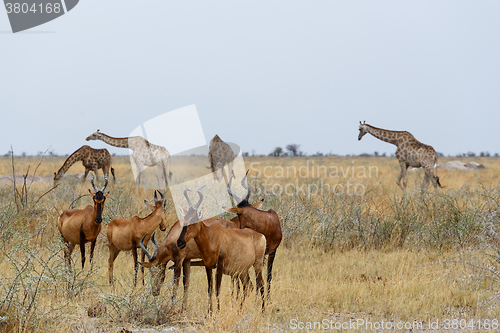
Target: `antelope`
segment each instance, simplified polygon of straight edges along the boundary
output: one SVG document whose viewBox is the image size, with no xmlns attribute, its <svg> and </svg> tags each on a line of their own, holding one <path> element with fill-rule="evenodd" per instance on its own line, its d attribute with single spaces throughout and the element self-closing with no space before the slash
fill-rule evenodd
<svg viewBox="0 0 500 333">
<path fill-rule="evenodd" d="M 91 173 L 91 183 L 94 190 L 93 194 L 89 188 L 89 192 L 94 202 L 94 206 L 89 205 L 83 209 L 67 209 L 61 214 L 58 220 L 58 228 L 61 234 L 63 241 L 66 245 L 64 255 L 69 267 L 71 266 L 71 255 L 75 246 L 79 244 L 81 252 L 82 269 L 84 268 L 85 260 L 85 243 L 91 242 L 90 262 L 92 263 L 93 256 L 97 237 L 100 233 L 102 220 L 102 213 L 104 208 L 104 204 L 109 192 L 105 196 L 103 193 L 108 183 L 107 175 L 105 178 L 105 183 L 103 188 L 98 190 L 94 183 L 94 175 Z"/>
<path fill-rule="evenodd" d="M 262 311 L 265 307 L 264 292 L 264 283 L 262 275 L 262 269 L 266 246 L 266 240 L 265 236 L 251 229 L 226 229 L 215 223 L 207 226 L 203 221 L 199 221 L 199 216 L 197 210 L 203 199 L 201 191 L 202 188 L 198 189 L 199 201 L 194 207 L 186 194 L 189 189 L 184 190 L 184 195 L 189 204 L 189 208 L 181 224 L 182 230 L 177 242 L 177 246 L 181 249 L 185 248 L 189 240 L 194 239 L 199 250 L 204 264 L 207 270 L 207 277 L 209 289 L 209 311 L 212 312 L 212 303 L 211 299 L 212 293 L 212 274 L 211 270 L 216 268 L 216 294 L 218 310 L 220 310 L 219 292 L 223 273 L 234 278 L 241 278 L 243 285 L 243 300 L 245 299 L 246 293 L 250 283 L 248 271 L 253 266 L 255 271 L 256 277 L 257 288 L 261 295 L 262 301 Z"/>
<path fill-rule="evenodd" d="M 151 268 L 152 280 L 152 294 L 157 297 L 160 293 L 160 289 L 165 279 L 166 266 L 169 261 L 173 261 L 174 275 L 172 297 L 172 301 L 175 299 L 182 269 L 184 274 L 183 278 L 184 294 L 182 309 L 187 309 L 187 298 L 189 287 L 190 271 L 192 259 L 202 259 L 199 250 L 194 240 L 188 241 L 186 247 L 182 249 L 177 248 L 177 240 L 181 234 L 182 228 L 180 221 L 177 221 L 172 227 L 165 238 L 161 243 L 158 248 L 155 255 L 151 256 L 141 242 L 140 245 L 150 262 L 140 262 L 143 267 Z M 232 222 L 224 219 L 216 218 L 210 218 L 202 221 L 207 225 L 216 223 L 227 229 L 237 229 L 236 225 Z"/>
<path fill-rule="evenodd" d="M 246 181 L 248 170 L 240 183 L 247 191 L 246 197 L 241 198 L 231 192 L 231 183 L 232 179 L 230 179 L 227 188 L 228 193 L 238 203 L 237 207 L 225 208 L 226 211 L 238 214 L 232 220 L 240 229 L 249 228 L 264 235 L 266 239 L 266 255 L 268 256 L 267 267 L 267 298 L 270 299 L 270 294 L 272 275 L 272 269 L 277 249 L 281 242 L 282 238 L 282 233 L 279 218 L 276 212 L 271 209 L 268 212 L 257 209 L 262 205 L 264 199 L 252 205 L 249 204 L 249 199 L 251 194 L 251 190 Z"/>
<path fill-rule="evenodd" d="M 151 214 L 144 218 L 136 216 L 129 219 L 114 218 L 108 225 L 106 231 L 109 249 L 109 283 L 113 285 L 113 274 L 114 262 L 121 251 L 132 251 L 134 262 L 135 277 L 134 278 L 134 287 L 136 286 L 138 269 L 137 251 L 141 238 L 146 238 L 145 243 L 149 242 L 150 236 L 159 225 L 161 231 L 166 231 L 165 211 L 166 207 L 166 203 L 164 195 L 159 191 L 155 191 L 154 196 L 154 204 L 152 205 L 144 200 L 145 205 L 152 210 Z M 158 199 L 157 192 L 158 192 L 162 198 Z M 144 262 L 144 251 L 141 258 Z M 144 274 L 142 278 L 144 285 Z"/>
</svg>

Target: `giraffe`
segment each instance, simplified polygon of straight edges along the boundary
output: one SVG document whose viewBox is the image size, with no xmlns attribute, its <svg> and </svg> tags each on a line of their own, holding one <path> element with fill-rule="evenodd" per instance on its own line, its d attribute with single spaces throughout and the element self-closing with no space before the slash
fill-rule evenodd
<svg viewBox="0 0 500 333">
<path fill-rule="evenodd" d="M 234 177 L 233 166 L 233 162 L 235 158 L 234 153 L 232 149 L 228 144 L 221 140 L 219 136 L 216 134 L 210 142 L 208 157 L 209 157 L 210 167 L 212 171 L 213 175 L 215 181 L 220 181 L 223 175 L 227 184 L 226 174 L 225 176 L 224 169 L 225 165 L 228 165 L 228 170 L 231 178 Z"/>
<path fill-rule="evenodd" d="M 62 178 L 62 177 L 73 164 L 81 160 L 83 165 L 85 168 L 85 172 L 81 183 L 84 183 L 89 172 L 92 171 L 96 176 L 97 181 L 98 179 L 97 169 L 101 169 L 106 177 L 111 169 L 114 181 L 115 179 L 114 169 L 111 166 L 111 156 L 107 149 L 94 149 L 86 145 L 84 145 L 69 156 L 64 163 L 57 173 L 54 173 L 54 184 Z"/>
<path fill-rule="evenodd" d="M 422 143 L 415 139 L 413 135 L 406 131 L 393 131 L 377 128 L 360 121 L 358 140 L 361 140 L 366 133 L 368 133 L 381 140 L 396 145 L 397 147 L 395 154 L 399 162 L 401 170 L 400 174 L 396 182 L 403 192 L 406 192 L 407 180 L 407 170 L 409 166 L 418 168 L 421 167 L 425 170 L 424 182 L 421 190 L 427 189 L 430 179 L 435 187 L 442 187 L 439 181 L 439 177 L 434 175 L 434 169 L 437 164 L 438 157 L 433 147 Z M 401 178 L 403 181 L 401 185 Z"/>
<path fill-rule="evenodd" d="M 100 140 L 112 146 L 123 148 L 128 148 L 132 150 L 132 159 L 134 162 L 137 169 L 137 178 L 136 183 L 138 188 L 140 184 L 141 173 L 143 172 L 146 166 L 150 167 L 157 166 L 161 168 L 163 178 L 165 182 L 166 188 L 168 188 L 168 181 L 171 175 L 170 171 L 170 155 L 165 147 L 153 144 L 142 137 L 136 136 L 121 138 L 116 138 L 106 135 L 98 130 L 86 138 L 87 141 L 92 140 Z"/>
</svg>

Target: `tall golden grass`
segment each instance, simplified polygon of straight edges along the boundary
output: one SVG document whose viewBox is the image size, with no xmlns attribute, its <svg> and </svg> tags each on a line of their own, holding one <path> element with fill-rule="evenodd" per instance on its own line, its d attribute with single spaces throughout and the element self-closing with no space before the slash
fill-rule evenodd
<svg viewBox="0 0 500 333">
<path fill-rule="evenodd" d="M 151 296 L 149 272 L 145 272 L 146 285 L 133 288 L 133 264 L 129 254 L 121 253 L 115 263 L 115 287 L 109 287 L 107 280 L 108 249 L 105 238 L 105 225 L 114 217 L 144 216 L 149 213 L 142 200 L 152 198 L 153 190 L 136 190 L 128 157 L 112 157 L 118 181 L 109 183 L 110 195 L 105 205 L 103 227 L 95 253 L 93 268 L 79 269 L 80 251 L 73 252 L 74 271 L 66 269 L 62 256 L 62 244 L 56 225 L 58 215 L 72 204 L 79 209 L 92 202 L 87 193 L 89 181 L 82 185 L 79 180 L 65 181 L 51 191 L 52 183 L 33 184 L 23 198 L 26 202 L 24 208 L 17 205 L 12 185 L 0 187 L 0 271 L 0 330 L 7 332 L 89 331 L 112 332 L 148 327 L 162 328 L 172 326 L 182 330 L 215 331 L 289 331 L 298 323 L 330 321 L 341 322 L 357 319 L 399 322 L 418 322 L 428 326 L 428 321 L 463 318 L 469 320 L 498 318 L 500 283 L 498 277 L 500 256 L 498 239 L 500 193 L 499 188 L 500 160 L 495 158 L 475 158 L 487 169 L 475 171 L 437 171 L 444 189 L 419 191 L 423 180 L 423 171 L 409 171 L 408 190 L 404 195 L 395 183 L 400 170 L 396 159 L 387 157 L 305 157 L 297 158 L 251 157 L 244 159 L 253 189 L 251 201 L 265 198 L 264 209 L 273 209 L 280 215 L 284 237 L 276 256 L 271 301 L 262 314 L 255 293 L 251 294 L 240 311 L 240 303 L 231 295 L 230 278 L 223 277 L 220 312 L 207 317 L 208 303 L 205 271 L 193 266 L 187 311 L 180 312 L 181 291 L 176 303 L 170 303 L 172 275 L 170 270 L 160 297 Z M 203 157 L 185 157 L 176 159 L 172 177 L 190 177 L 193 166 L 202 167 L 209 162 Z M 15 173 L 32 173 L 40 162 L 40 157 L 14 157 Z M 46 157 L 36 171 L 39 176 L 53 175 L 65 160 L 60 157 Z M 1 157 L 0 175 L 12 174 L 12 158 Z M 171 204 L 166 217 L 172 225 L 176 220 L 175 208 Z M 84 172 L 82 164 L 75 164 L 68 173 Z M 89 308 L 98 307 L 89 317 Z M 160 242 L 166 233 L 159 233 Z M 442 157 L 440 163 L 451 159 Z"/>
</svg>

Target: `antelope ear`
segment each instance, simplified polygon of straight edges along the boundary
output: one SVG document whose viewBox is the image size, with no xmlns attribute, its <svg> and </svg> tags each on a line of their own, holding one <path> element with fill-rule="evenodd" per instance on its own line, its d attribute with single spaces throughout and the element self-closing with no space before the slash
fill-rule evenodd
<svg viewBox="0 0 500 333">
<path fill-rule="evenodd" d="M 155 207 L 149 204 L 147 200 L 144 200 L 144 203 L 147 208 L 153 210 L 155 209 Z"/>
<path fill-rule="evenodd" d="M 223 207 L 225 210 L 231 213 L 240 214 L 243 212 L 243 209 L 235 207 Z"/>
<path fill-rule="evenodd" d="M 94 195 L 93 194 L 89 188 L 88 190 L 90 194 L 90 195 Z"/>
<path fill-rule="evenodd" d="M 147 268 L 151 268 L 154 264 L 155 263 L 149 262 L 139 262 L 139 264 L 143 267 Z"/>
<path fill-rule="evenodd" d="M 264 201 L 264 199 L 262 199 L 262 200 L 255 203 L 251 205 L 253 207 L 257 209 L 257 208 L 261 207 Z"/>
<path fill-rule="evenodd" d="M 109 191 L 103 196 L 106 198 L 107 198 L 110 193 L 110 191 Z"/>
<path fill-rule="evenodd" d="M 184 217 L 187 213 L 187 211 L 180 206 L 178 206 L 179 211 L 182 216 Z"/>
</svg>

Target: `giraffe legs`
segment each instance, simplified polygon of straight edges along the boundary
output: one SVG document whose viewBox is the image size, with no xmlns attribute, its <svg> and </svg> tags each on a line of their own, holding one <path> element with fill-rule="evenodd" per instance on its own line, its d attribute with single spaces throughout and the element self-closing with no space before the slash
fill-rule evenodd
<svg viewBox="0 0 500 333">
<path fill-rule="evenodd" d="M 396 182 L 403 192 L 406 192 L 407 180 L 407 171 L 408 165 L 405 163 L 407 162 L 400 162 L 401 171 L 399 176 Z M 403 180 L 403 184 L 401 184 L 401 179 Z"/>
<path fill-rule="evenodd" d="M 89 172 L 90 172 L 90 169 L 86 168 L 85 169 L 84 175 L 82 179 L 82 184 L 84 184 Z"/>
<path fill-rule="evenodd" d="M 422 188 L 422 190 L 428 189 L 427 188 L 428 186 L 430 181 L 432 181 L 432 183 L 435 189 L 439 186 L 440 187 L 442 187 L 439 181 L 439 177 L 434 176 L 433 169 L 431 168 L 425 168 L 425 172 L 424 181 Z"/>
</svg>

